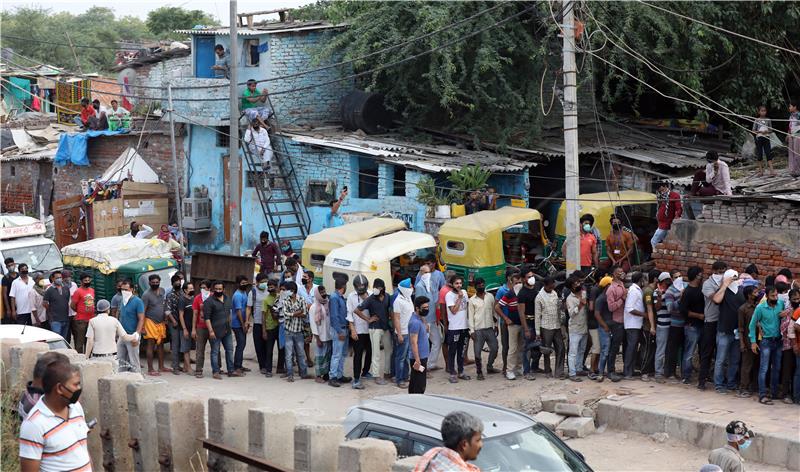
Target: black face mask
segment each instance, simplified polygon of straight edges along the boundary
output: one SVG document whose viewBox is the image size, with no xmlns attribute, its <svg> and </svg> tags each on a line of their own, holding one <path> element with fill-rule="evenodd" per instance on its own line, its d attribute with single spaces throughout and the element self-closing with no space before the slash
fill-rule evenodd
<svg viewBox="0 0 800 472">
<path fill-rule="evenodd" d="M 160 286 L 160 284 L 150 284 L 150 288 L 155 291 L 156 290 L 158 290 Z"/>
<path fill-rule="evenodd" d="M 81 397 L 82 389 L 79 388 L 74 391 L 71 391 L 65 387 L 63 388 L 72 394 L 71 395 L 70 397 L 61 397 L 65 399 L 71 404 L 78 402 L 80 395 Z"/>
<path fill-rule="evenodd" d="M 89 287 L 91 286 L 91 282 L 82 282 L 82 285 L 85 287 Z"/>
<path fill-rule="evenodd" d="M 178 282 L 172 285 L 175 290 L 179 290 L 182 286 L 182 283 Z"/>
<path fill-rule="evenodd" d="M 476 286 L 476 292 L 479 293 L 485 293 L 485 286 Z"/>
<path fill-rule="evenodd" d="M 22 270 L 24 271 L 20 271 L 20 275 L 23 276 L 27 276 L 29 272 L 28 270 Z"/>
<path fill-rule="evenodd" d="M 239 288 L 240 290 L 245 291 L 248 289 L 249 285 L 250 284 L 242 284 L 244 285 L 240 285 Z"/>
<path fill-rule="evenodd" d="M 273 294 L 278 290 L 274 287 L 268 287 L 268 292 L 271 294 Z"/>
<path fill-rule="evenodd" d="M 800 307 L 800 301 L 796 302 L 790 301 L 791 304 L 794 309 L 798 309 L 796 308 Z"/>
<path fill-rule="evenodd" d="M 218 291 L 214 291 L 215 298 L 216 297 L 220 297 L 224 296 L 224 291 L 222 290 Z"/>
<path fill-rule="evenodd" d="M 187 292 L 187 295 L 192 296 L 196 295 L 194 290 L 191 290 Z"/>
</svg>

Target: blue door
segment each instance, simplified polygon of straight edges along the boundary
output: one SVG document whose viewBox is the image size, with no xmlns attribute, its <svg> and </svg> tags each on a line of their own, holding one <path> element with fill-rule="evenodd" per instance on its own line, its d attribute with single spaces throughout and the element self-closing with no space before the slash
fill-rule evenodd
<svg viewBox="0 0 800 472">
<path fill-rule="evenodd" d="M 214 52 L 215 40 L 215 36 L 195 36 L 194 40 L 195 50 L 195 77 L 200 78 L 214 78 L 214 72 L 211 68 L 215 63 L 215 56 Z"/>
</svg>

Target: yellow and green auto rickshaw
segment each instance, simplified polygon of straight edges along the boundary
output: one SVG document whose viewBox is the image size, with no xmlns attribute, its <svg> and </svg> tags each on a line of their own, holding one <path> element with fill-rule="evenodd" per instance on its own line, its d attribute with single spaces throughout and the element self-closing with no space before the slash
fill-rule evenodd
<svg viewBox="0 0 800 472">
<path fill-rule="evenodd" d="M 623 225 L 632 231 L 635 236 L 637 251 L 633 259 L 633 263 L 640 263 L 643 259 L 643 255 L 650 252 L 650 239 L 657 226 L 656 216 L 657 204 L 657 198 L 655 194 L 647 192 L 630 190 L 615 192 L 603 192 L 579 195 L 579 217 L 585 214 L 591 214 L 594 218 L 594 226 L 601 234 L 601 251 L 599 257 L 601 261 L 607 260 L 606 246 L 605 239 L 611 231 L 610 220 L 611 215 L 616 214 L 620 219 Z M 560 255 L 561 247 L 566 238 L 566 200 L 559 207 L 555 230 L 555 244 Z"/>
<path fill-rule="evenodd" d="M 470 284 L 477 278 L 483 278 L 486 282 L 487 290 L 493 290 L 505 283 L 505 269 L 510 264 L 515 265 L 534 261 L 536 256 L 544 255 L 544 248 L 548 243 L 543 228 L 541 215 L 538 210 L 508 206 L 495 210 L 485 210 L 447 221 L 441 227 L 438 234 L 439 244 L 439 256 L 446 267 L 460 275 Z M 528 223 L 526 232 L 522 223 Z"/>
<path fill-rule="evenodd" d="M 393 218 L 371 218 L 366 220 L 326 229 L 308 236 L 304 242 L 301 254 L 301 262 L 304 268 L 314 271 L 315 278 L 314 282 L 320 284 L 323 280 L 323 266 L 327 255 L 334 249 L 350 244 L 374 238 L 383 235 L 392 233 L 406 229 L 406 224 L 401 220 Z"/>
</svg>

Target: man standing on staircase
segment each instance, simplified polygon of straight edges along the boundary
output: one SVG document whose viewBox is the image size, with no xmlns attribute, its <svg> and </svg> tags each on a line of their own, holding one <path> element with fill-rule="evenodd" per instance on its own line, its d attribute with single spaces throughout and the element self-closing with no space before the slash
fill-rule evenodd
<svg viewBox="0 0 800 472">
<path fill-rule="evenodd" d="M 269 172 L 273 152 L 267 128 L 263 126 L 260 118 L 251 119 L 251 126 L 245 131 L 244 139 L 252 156 L 258 158 L 262 164 L 264 170 Z"/>
<path fill-rule="evenodd" d="M 280 250 L 278 246 L 275 242 L 269 241 L 269 236 L 267 231 L 262 231 L 260 234 L 260 241 L 253 250 L 252 255 L 254 258 L 258 258 L 259 261 L 260 273 L 270 275 L 280 268 L 281 263 Z"/>
</svg>

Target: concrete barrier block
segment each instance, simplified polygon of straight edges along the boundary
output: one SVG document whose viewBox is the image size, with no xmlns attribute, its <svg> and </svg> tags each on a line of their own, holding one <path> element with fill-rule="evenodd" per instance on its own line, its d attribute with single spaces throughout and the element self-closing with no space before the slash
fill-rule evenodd
<svg viewBox="0 0 800 472">
<path fill-rule="evenodd" d="M 10 366 L 8 378 L 10 387 L 24 387 L 28 381 L 32 380 L 34 367 L 40 353 L 49 351 L 49 347 L 46 343 L 40 342 L 31 342 L 29 343 L 18 344 L 10 347 Z"/>
<path fill-rule="evenodd" d="M 655 411 L 648 407 L 639 405 L 628 405 L 623 408 L 622 418 L 627 425 L 625 429 L 649 435 L 655 433 L 665 432 L 665 420 L 664 415 L 659 412 Z"/>
<path fill-rule="evenodd" d="M 596 414 L 598 424 L 604 424 L 611 428 L 615 428 L 624 429 L 620 420 L 620 416 L 622 413 L 621 403 L 608 400 L 601 400 L 598 404 Z"/>
<path fill-rule="evenodd" d="M 758 457 L 761 452 L 760 457 L 751 459 L 747 456 L 743 455 L 746 460 L 765 462 L 778 465 L 788 465 L 790 461 L 789 453 L 791 441 L 788 438 L 775 435 L 762 435 L 762 446 L 760 451 L 754 451 Z M 744 451 L 745 454 L 749 452 L 755 444 Z M 789 468 L 789 470 L 798 470 L 794 469 Z"/>
<path fill-rule="evenodd" d="M 256 400 L 252 397 L 230 395 L 210 398 L 208 402 L 208 421 L 209 439 L 220 442 L 229 446 L 244 450 L 249 443 L 248 435 L 249 431 L 248 419 L 249 409 L 256 406 Z M 238 471 L 242 472 L 248 470 L 246 465 L 214 453 L 209 453 L 208 460 L 209 471 Z"/>
<path fill-rule="evenodd" d="M 338 454 L 338 470 L 352 472 L 390 472 L 397 457 L 396 447 L 393 442 L 372 438 L 362 438 L 354 440 L 342 442 L 339 447 Z"/>
<path fill-rule="evenodd" d="M 559 403 L 567 403 L 567 396 L 564 394 L 549 394 L 547 395 L 542 395 L 540 399 L 542 404 L 542 410 L 549 412 L 555 412 L 555 405 Z"/>
<path fill-rule="evenodd" d="M 393 465 L 391 471 L 394 472 L 413 472 L 416 467 L 417 462 L 421 459 L 421 456 L 412 456 L 397 460 Z"/>
<path fill-rule="evenodd" d="M 0 342 L 0 380 L 2 383 L 2 391 L 7 390 L 10 386 L 9 378 L 11 367 L 11 349 L 12 347 L 20 344 L 19 340 L 15 339 L 5 339 Z"/>
<path fill-rule="evenodd" d="M 82 390 L 80 401 L 84 411 L 84 416 L 87 422 L 95 419 L 100 420 L 100 398 L 98 386 L 98 382 L 100 378 L 108 376 L 113 373 L 113 366 L 112 361 L 105 358 L 73 362 L 79 369 L 81 374 Z M 103 449 L 99 431 L 96 430 L 93 434 L 88 434 L 88 447 L 90 456 L 92 459 L 92 466 L 93 470 L 103 470 Z"/>
<path fill-rule="evenodd" d="M 578 417 L 570 417 L 561 422 L 556 429 L 557 431 L 561 431 L 565 436 L 573 438 L 582 438 L 587 436 L 595 431 L 594 421 L 592 418 Z"/>
<path fill-rule="evenodd" d="M 540 423 L 552 431 L 555 431 L 557 426 L 567 418 L 565 416 L 553 413 L 542 411 L 533 416 L 534 420 Z"/>
<path fill-rule="evenodd" d="M 578 417 L 582 416 L 583 406 L 578 404 L 570 403 L 556 403 L 553 410 L 555 414 L 566 416 L 574 417 Z"/>
<path fill-rule="evenodd" d="M 80 353 L 73 349 L 56 349 L 51 352 L 56 352 L 64 355 L 68 357 L 71 362 L 76 362 L 81 361 L 87 359 L 85 355 Z"/>
<path fill-rule="evenodd" d="M 795 440 L 790 442 L 787 454 L 788 456 L 788 461 L 786 465 L 788 470 L 796 471 L 800 470 L 800 442 Z"/>
<path fill-rule="evenodd" d="M 206 457 L 206 452 L 202 445 L 202 440 L 206 438 L 205 404 L 201 399 L 191 398 L 168 398 L 155 402 L 156 427 L 158 450 L 157 459 L 160 472 L 189 472 L 197 470 L 203 470 L 203 463 Z"/>
<path fill-rule="evenodd" d="M 143 379 L 142 375 L 137 373 L 119 373 L 98 379 L 98 383 L 100 406 L 99 431 L 103 448 L 103 464 L 106 470 L 133 470 L 133 456 L 128 444 L 130 438 L 127 393 L 127 386 L 131 383 Z"/>
<path fill-rule="evenodd" d="M 335 471 L 338 465 L 338 451 L 339 445 L 344 439 L 344 433 L 340 425 L 297 424 L 294 431 L 295 451 L 294 468 L 296 472 L 312 472 Z"/>
<path fill-rule="evenodd" d="M 153 433 L 153 426 L 156 422 L 155 404 L 157 400 L 168 398 L 169 384 L 163 380 L 144 379 L 127 385 L 127 395 L 129 430 L 130 440 L 128 444 L 132 451 L 133 461 L 133 471 L 138 472 L 147 472 L 159 469 L 158 454 L 157 435 Z"/>
<path fill-rule="evenodd" d="M 266 407 L 262 408 L 253 408 L 249 410 L 249 453 L 266 459 L 283 468 L 290 469 L 294 467 L 294 431 L 297 421 L 297 416 L 291 411 Z M 251 467 L 251 471 L 256 470 Z"/>
</svg>

